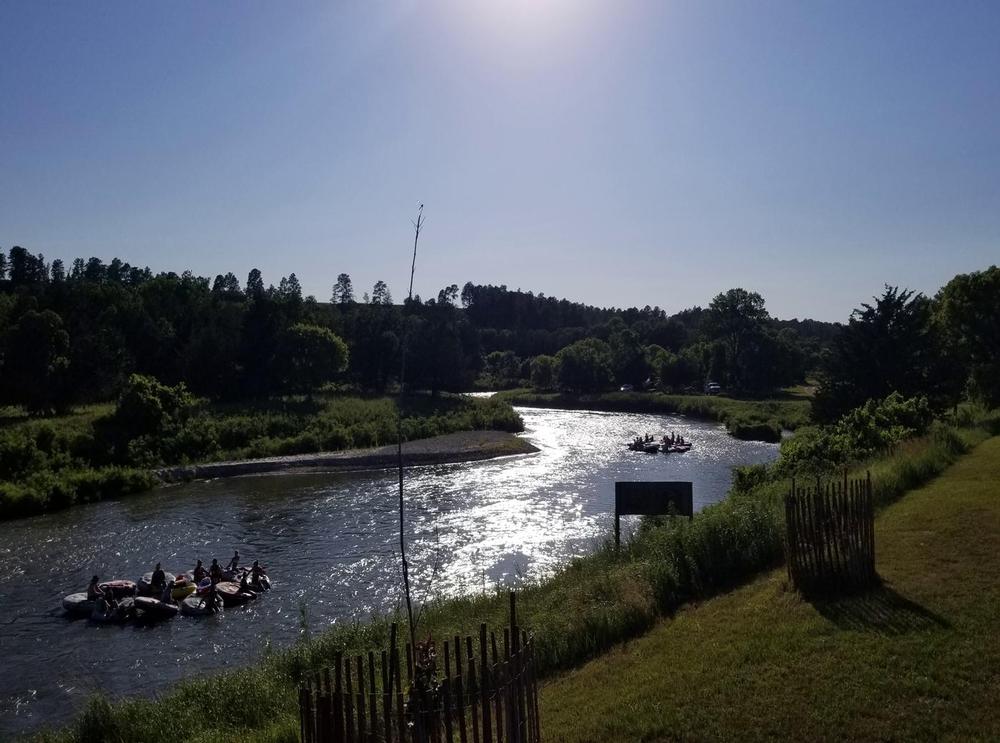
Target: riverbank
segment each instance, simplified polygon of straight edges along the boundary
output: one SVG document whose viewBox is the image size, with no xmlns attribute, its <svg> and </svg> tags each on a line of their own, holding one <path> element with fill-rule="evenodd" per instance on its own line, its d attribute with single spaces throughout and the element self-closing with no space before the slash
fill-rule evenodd
<svg viewBox="0 0 1000 743">
<path fill-rule="evenodd" d="M 168 483 L 199 479 L 207 479 L 295 471 L 341 471 L 382 469 L 396 466 L 398 453 L 395 444 L 371 448 L 218 462 L 162 468 L 153 471 L 162 480 Z M 513 434 L 501 431 L 464 431 L 403 443 L 403 465 L 408 466 L 441 464 L 476 461 L 506 456 L 535 453 L 539 450 L 529 442 Z"/>
<path fill-rule="evenodd" d="M 145 492 L 161 482 L 153 471 L 192 471 L 207 463 L 226 463 L 218 472 L 237 471 L 233 463 L 247 460 L 291 458 L 295 456 L 376 448 L 395 444 L 398 432 L 397 401 L 387 397 L 366 398 L 332 393 L 264 399 L 238 403 L 176 402 L 178 389 L 159 386 L 127 397 L 127 408 L 110 404 L 88 407 L 64 416 L 40 419 L 9 415 L 0 420 L 0 520 L 34 515 L 63 509 L 74 505 Z M 444 395 L 413 395 L 407 398 L 402 425 L 404 440 L 411 442 L 462 431 L 523 431 L 523 421 L 506 401 Z M 457 451 L 472 456 L 473 450 L 457 444 Z M 437 461 L 429 454 L 419 461 L 426 463 Z"/>
<path fill-rule="evenodd" d="M 884 587 L 864 595 L 832 602 L 809 603 L 785 587 L 785 570 L 775 570 L 744 587 L 681 612 L 657 625 L 651 632 L 546 685 L 541 692 L 541 714 L 546 741 L 697 739 L 738 740 L 994 740 L 1000 738 L 1000 675 L 1000 581 L 1000 437 L 987 440 L 938 477 L 885 510 L 876 520 L 877 565 Z"/>
<path fill-rule="evenodd" d="M 793 430 L 809 423 L 810 403 L 807 397 L 790 395 L 785 399 L 738 399 L 727 397 L 703 395 L 678 395 L 655 392 L 614 392 L 584 395 L 540 392 L 526 389 L 516 389 L 499 392 L 493 398 L 519 406 L 574 409 L 673 415 L 677 414 L 717 421 L 724 424 L 731 435 L 744 440 L 757 440 L 775 443 L 781 440 L 783 430 Z"/>
<path fill-rule="evenodd" d="M 775 482 L 749 492 L 735 493 L 724 501 L 704 509 L 690 522 L 682 520 L 643 530 L 619 552 L 608 546 L 574 561 L 550 578 L 523 587 L 519 603 L 524 624 L 532 629 L 537 640 L 537 659 L 543 676 L 570 669 L 651 628 L 689 602 L 706 599 L 740 585 L 781 561 L 782 530 L 778 496 L 784 483 Z M 201 740 L 293 740 L 297 729 L 296 684 L 305 672 L 329 666 L 336 652 L 363 651 L 386 646 L 391 617 L 378 617 L 369 621 L 324 630 L 286 649 L 268 652 L 253 666 L 182 682 L 156 699 L 134 699 L 111 703 L 98 698 L 70 729 L 38 737 L 46 741 L 75 741 L 118 738 L 150 741 Z M 930 436 L 912 441 L 872 465 L 878 501 L 885 504 L 942 471 L 966 450 L 988 436 L 982 428 L 970 427 L 948 436 Z M 421 635 L 452 636 L 484 622 L 501 625 L 507 608 L 505 594 L 486 593 L 424 604 L 418 631 Z M 169 713 L 174 723 L 168 731 L 156 722 Z M 248 702 L 240 709 L 232 709 L 228 701 L 237 696 Z"/>
</svg>

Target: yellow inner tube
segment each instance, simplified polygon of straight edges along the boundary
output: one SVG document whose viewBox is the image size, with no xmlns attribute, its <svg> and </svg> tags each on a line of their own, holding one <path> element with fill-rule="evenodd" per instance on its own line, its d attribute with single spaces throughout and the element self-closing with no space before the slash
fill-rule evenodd
<svg viewBox="0 0 1000 743">
<path fill-rule="evenodd" d="M 177 586 L 172 589 L 171 595 L 174 600 L 181 600 L 194 593 L 196 589 L 194 585 L 190 583 L 187 583 L 181 586 Z"/>
</svg>

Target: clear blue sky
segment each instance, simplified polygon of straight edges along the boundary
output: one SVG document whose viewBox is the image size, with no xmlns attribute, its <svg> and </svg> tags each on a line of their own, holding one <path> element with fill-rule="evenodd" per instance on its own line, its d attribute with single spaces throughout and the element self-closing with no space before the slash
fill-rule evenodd
<svg viewBox="0 0 1000 743">
<path fill-rule="evenodd" d="M 931 293 L 953 275 L 1000 261 L 1000 2 L 715 2 L 546 0 L 386 2 L 55 2 L 4 0 L 0 13 L 0 246 L 21 245 L 46 257 L 115 256 L 160 270 L 245 273 L 257 265 L 269 283 L 294 270 L 307 292 L 326 300 L 338 272 L 349 272 L 359 293 L 384 278 L 398 301 L 405 294 L 413 214 L 422 200 L 429 217 L 418 260 L 416 290 L 426 298 L 449 283 L 500 283 L 604 306 L 657 305 L 674 312 L 736 285 L 762 292 L 774 315 L 841 319 L 888 281 Z"/>
</svg>

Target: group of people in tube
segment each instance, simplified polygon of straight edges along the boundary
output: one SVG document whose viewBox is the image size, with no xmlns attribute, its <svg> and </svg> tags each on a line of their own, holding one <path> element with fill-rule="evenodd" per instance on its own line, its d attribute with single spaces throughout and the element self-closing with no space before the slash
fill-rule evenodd
<svg viewBox="0 0 1000 743">
<path fill-rule="evenodd" d="M 632 449 L 640 448 L 645 444 L 658 443 L 665 446 L 684 445 L 688 443 L 681 434 L 676 434 L 672 433 L 663 435 L 660 441 L 655 441 L 655 437 L 649 434 L 642 436 L 636 436 L 632 444 Z"/>
<path fill-rule="evenodd" d="M 191 573 L 195 593 L 201 600 L 201 606 L 213 613 L 222 605 L 217 596 L 216 585 L 224 581 L 239 581 L 240 592 L 253 595 L 269 588 L 270 583 L 265 570 L 256 559 L 250 567 L 239 568 L 240 557 L 238 549 L 224 569 L 215 558 L 206 570 L 200 558 Z M 87 588 L 87 599 L 95 602 L 95 614 L 109 616 L 119 611 L 119 602 L 112 587 L 106 584 L 102 585 L 98 576 L 94 574 Z M 189 582 L 187 577 L 182 576 L 167 581 L 166 573 L 158 561 L 149 580 L 149 592 L 165 604 L 176 604 L 175 589 Z"/>
</svg>

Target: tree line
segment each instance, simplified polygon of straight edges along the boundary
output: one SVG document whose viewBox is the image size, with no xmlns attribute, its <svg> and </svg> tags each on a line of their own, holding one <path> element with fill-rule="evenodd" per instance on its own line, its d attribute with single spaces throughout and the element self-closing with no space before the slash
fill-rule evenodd
<svg viewBox="0 0 1000 743">
<path fill-rule="evenodd" d="M 854 312 L 845 325 L 807 320 L 781 320 L 771 317 L 760 294 L 737 287 L 716 295 L 706 308 L 695 307 L 670 315 L 658 307 L 607 309 L 493 285 L 450 285 L 425 302 L 418 296 L 397 305 L 383 280 L 357 297 L 349 273 L 339 274 L 327 302 L 305 295 L 294 272 L 267 286 L 259 269 L 252 269 L 243 283 L 232 273 L 209 278 L 134 267 L 122 260 L 76 259 L 68 267 L 16 246 L 0 256 L 0 401 L 43 414 L 65 410 L 74 403 L 113 399 L 132 373 L 147 374 L 170 386 L 183 382 L 195 394 L 218 400 L 254 398 L 287 393 L 308 393 L 330 382 L 378 394 L 398 385 L 403 338 L 407 339 L 406 385 L 435 392 L 468 390 L 475 384 L 505 388 L 528 383 L 540 388 L 594 393 L 624 385 L 673 391 L 700 391 L 709 380 L 739 394 L 764 395 L 815 374 L 821 380 L 814 410 L 817 420 L 834 420 L 845 411 L 893 392 L 926 395 L 934 406 L 947 406 L 966 394 L 997 402 L 998 269 L 956 277 L 933 298 L 894 288 Z"/>
</svg>

